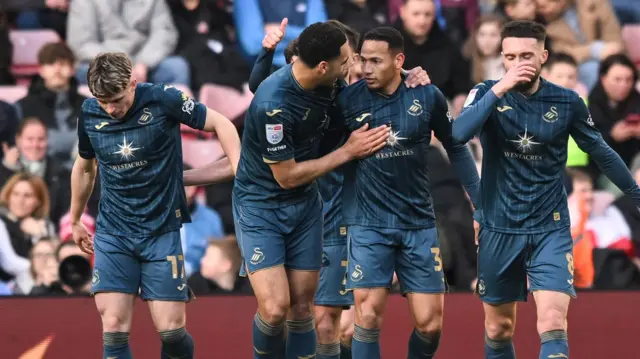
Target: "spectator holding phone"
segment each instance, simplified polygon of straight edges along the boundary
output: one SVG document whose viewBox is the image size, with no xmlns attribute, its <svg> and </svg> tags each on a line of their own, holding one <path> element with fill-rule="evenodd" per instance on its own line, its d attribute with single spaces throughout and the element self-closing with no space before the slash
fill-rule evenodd
<svg viewBox="0 0 640 359">
<path fill-rule="evenodd" d="M 589 108 L 595 125 L 600 131 L 603 137 L 610 147 L 618 153 L 628 166 L 634 157 L 640 150 L 640 93 L 635 89 L 635 85 L 638 80 L 638 74 L 632 61 L 625 55 L 613 55 L 604 59 L 600 64 L 599 77 L 599 82 L 589 95 Z"/>
</svg>

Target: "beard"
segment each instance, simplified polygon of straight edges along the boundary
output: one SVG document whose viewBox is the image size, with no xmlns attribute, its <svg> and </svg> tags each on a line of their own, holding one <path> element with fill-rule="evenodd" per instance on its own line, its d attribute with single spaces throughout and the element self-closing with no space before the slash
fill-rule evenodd
<svg viewBox="0 0 640 359">
<path fill-rule="evenodd" d="M 534 76 L 530 81 L 518 83 L 513 89 L 515 91 L 523 93 L 528 92 L 535 84 L 539 78 L 542 70 L 538 70 Z"/>
</svg>

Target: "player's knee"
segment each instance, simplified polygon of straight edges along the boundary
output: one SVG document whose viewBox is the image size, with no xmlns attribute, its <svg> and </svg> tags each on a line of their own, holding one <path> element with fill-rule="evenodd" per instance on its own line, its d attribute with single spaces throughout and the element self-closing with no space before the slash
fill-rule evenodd
<svg viewBox="0 0 640 359">
<path fill-rule="evenodd" d="M 339 334 L 339 315 L 331 310 L 315 310 L 316 329 L 318 338 L 320 342 L 325 343 L 332 343 L 338 338 Z"/>
<path fill-rule="evenodd" d="M 361 304 L 357 310 L 358 321 L 360 326 L 364 328 L 370 329 L 375 328 L 379 328 L 383 310 L 383 308 L 375 303 L 370 301 L 366 301 Z"/>
<path fill-rule="evenodd" d="M 494 318 L 485 320 L 485 330 L 487 335 L 490 339 L 499 341 L 503 340 L 507 340 L 513 337 L 514 332 L 515 328 L 515 323 L 513 319 L 506 317 L 494 317 Z"/>
<path fill-rule="evenodd" d="M 347 343 L 347 344 L 351 343 L 353 337 L 354 331 L 354 327 L 353 323 L 348 324 L 350 325 L 341 325 L 340 332 L 340 341 L 343 343 Z"/>
<path fill-rule="evenodd" d="M 566 313 L 564 310 L 557 308 L 552 308 L 538 315 L 537 324 L 537 329 L 539 334 L 554 330 L 566 330 Z"/>
<path fill-rule="evenodd" d="M 286 316 L 289 309 L 289 302 L 286 300 L 280 300 L 273 298 L 262 301 L 259 306 L 259 312 L 261 317 L 267 324 L 274 325 L 280 324 L 284 322 Z"/>
<path fill-rule="evenodd" d="M 313 306 L 311 302 L 301 303 L 292 303 L 289 310 L 291 319 L 296 320 L 300 320 L 308 318 L 313 315 Z"/>
<path fill-rule="evenodd" d="M 130 324 L 128 319 L 126 315 L 119 313 L 104 312 L 101 313 L 102 321 L 103 332 L 128 332 L 130 329 Z"/>
<path fill-rule="evenodd" d="M 443 317 L 441 312 L 433 311 L 428 317 L 422 318 L 417 318 L 415 329 L 421 334 L 426 337 L 433 337 L 438 336 L 442 332 L 443 322 Z"/>
</svg>

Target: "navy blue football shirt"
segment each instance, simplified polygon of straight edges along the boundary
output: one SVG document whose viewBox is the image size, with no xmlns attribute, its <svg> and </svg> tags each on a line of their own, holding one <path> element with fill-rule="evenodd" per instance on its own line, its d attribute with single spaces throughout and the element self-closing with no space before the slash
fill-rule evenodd
<svg viewBox="0 0 640 359">
<path fill-rule="evenodd" d="M 183 184 L 183 170 L 180 124 L 183 123 L 195 129 L 203 129 L 206 121 L 206 107 L 171 86 L 146 84 L 137 84 L 133 105 L 123 119 L 117 120 L 110 117 L 99 105 L 95 97 L 84 102 L 78 122 L 79 154 L 84 159 L 97 159 L 101 189 L 101 196 L 97 221 L 97 231 L 119 236 L 145 236 L 163 233 L 179 229 L 183 223 L 190 222 Z"/>
<path fill-rule="evenodd" d="M 604 141 L 595 127 L 584 101 L 573 91 L 541 79 L 540 87 L 531 97 L 512 90 L 499 99 L 490 89 L 498 81 L 486 81 L 475 86 L 468 96 L 461 115 L 454 122 L 454 136 L 461 141 L 466 141 L 478 132 L 483 149 L 483 158 L 481 182 L 481 200 L 483 204 L 481 225 L 491 230 L 506 233 L 544 233 L 568 227 L 570 223 L 563 177 L 567 156 L 567 146 L 569 135 L 573 137 L 579 147 L 590 155 L 608 177 L 626 193 L 631 194 L 640 204 L 640 190 L 621 159 Z"/>
<path fill-rule="evenodd" d="M 233 196 L 235 200 L 262 208 L 275 208 L 308 200 L 319 194 L 316 181 L 291 189 L 283 189 L 274 178 L 269 164 L 294 159 L 298 162 L 317 158 L 324 130 L 330 125 L 328 113 L 332 102 L 331 97 L 304 90 L 294 77 L 291 65 L 287 65 L 272 74 L 260 84 L 247 112 L 242 142 L 241 155 L 233 191 Z"/>
<path fill-rule="evenodd" d="M 452 143 L 451 122 L 446 100 L 438 88 L 432 85 L 409 89 L 403 84 L 390 96 L 368 89 L 366 82 L 362 80 L 342 90 L 337 99 L 348 128 L 354 130 L 368 123 L 371 128 L 386 125 L 390 126 L 391 133 L 385 147 L 370 157 L 347 164 L 344 170 L 344 216 L 347 224 L 386 228 L 413 229 L 431 228 L 436 225 L 429 185 L 427 158 L 433 131 L 450 155 L 452 164 L 461 177 L 462 182 L 473 199 L 477 197 L 479 181 L 473 160 L 466 146 Z"/>
</svg>

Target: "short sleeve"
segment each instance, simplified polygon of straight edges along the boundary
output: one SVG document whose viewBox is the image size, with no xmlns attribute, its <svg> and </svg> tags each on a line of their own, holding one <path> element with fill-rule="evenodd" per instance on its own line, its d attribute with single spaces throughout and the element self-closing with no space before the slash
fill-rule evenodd
<svg viewBox="0 0 640 359">
<path fill-rule="evenodd" d="M 201 130 L 204 128 L 206 120 L 207 109 L 204 105 L 199 103 L 181 91 L 170 85 L 158 85 L 161 92 L 161 99 L 165 109 L 169 112 L 171 118 L 177 119 L 181 123 L 195 129 Z"/>
<path fill-rule="evenodd" d="M 474 105 L 491 89 L 487 84 L 483 83 L 479 83 L 470 91 L 463 105 L 462 111 L 466 110 L 465 109 Z"/>
<path fill-rule="evenodd" d="M 601 134 L 596 127 L 589 111 L 585 103 L 580 97 L 577 96 L 572 103 L 572 113 L 569 131 L 571 136 L 575 141 L 581 150 L 587 153 L 591 152 L 601 141 L 603 141 Z"/>
<path fill-rule="evenodd" d="M 275 163 L 288 160 L 295 157 L 295 149 L 293 145 L 293 126 L 294 122 L 290 111 L 289 111 L 280 104 L 268 103 L 264 103 L 256 106 L 254 114 L 257 118 L 257 123 L 261 124 L 259 130 L 260 141 L 263 160 L 267 163 Z"/>
<path fill-rule="evenodd" d="M 436 86 L 431 86 L 433 93 L 433 103 L 430 122 L 431 128 L 434 132 L 436 137 L 443 143 L 451 141 L 452 137 L 452 123 L 453 119 L 449 110 L 446 99 L 440 90 Z"/>
<path fill-rule="evenodd" d="M 77 128 L 78 138 L 78 155 L 84 159 L 91 159 L 95 158 L 95 153 L 93 148 L 89 137 L 86 131 L 84 116 L 86 115 L 81 110 L 78 120 Z"/>
</svg>

